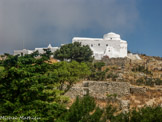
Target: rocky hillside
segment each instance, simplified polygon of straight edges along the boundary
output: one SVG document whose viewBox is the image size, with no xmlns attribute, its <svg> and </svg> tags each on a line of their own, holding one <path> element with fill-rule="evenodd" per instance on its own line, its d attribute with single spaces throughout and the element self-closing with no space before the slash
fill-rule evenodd
<svg viewBox="0 0 162 122">
<path fill-rule="evenodd" d="M 93 81 L 88 80 L 86 81 L 82 81 L 78 83 L 73 85 L 73 86 L 65 95 L 69 96 L 73 102 L 75 98 L 77 97 L 75 96 L 81 96 L 81 97 L 87 94 L 94 97 L 100 107 L 105 107 L 107 103 L 110 103 L 118 107 L 119 110 L 123 111 L 127 111 L 130 109 L 135 108 L 139 108 L 145 106 L 155 106 L 159 105 L 162 106 L 162 59 L 158 57 L 152 57 L 143 55 L 139 55 L 140 59 L 131 59 L 127 58 L 123 59 L 106 59 L 106 58 L 102 60 L 106 65 L 101 68 L 101 71 L 105 72 L 105 74 L 103 80 Z M 97 60 L 93 63 L 98 62 Z"/>
<path fill-rule="evenodd" d="M 132 84 L 137 85 L 151 86 L 162 85 L 162 59 L 157 57 L 153 57 L 141 55 L 139 55 L 141 59 L 139 60 L 134 60 L 126 58 L 124 59 L 104 59 L 103 62 L 106 62 L 104 63 L 108 65 L 103 67 L 102 66 L 102 70 L 105 70 L 107 67 L 109 70 L 107 73 L 108 75 L 106 79 L 108 81 L 123 81 L 128 82 Z"/>
</svg>

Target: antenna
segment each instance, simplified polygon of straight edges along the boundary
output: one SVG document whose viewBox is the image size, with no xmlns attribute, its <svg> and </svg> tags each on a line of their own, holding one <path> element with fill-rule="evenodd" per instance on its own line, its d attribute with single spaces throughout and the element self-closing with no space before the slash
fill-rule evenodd
<svg viewBox="0 0 162 122">
<path fill-rule="evenodd" d="M 24 39 L 23 41 L 23 50 L 24 48 Z"/>
<path fill-rule="evenodd" d="M 24 40 L 22 40 L 22 47 L 24 50 Z"/>
</svg>

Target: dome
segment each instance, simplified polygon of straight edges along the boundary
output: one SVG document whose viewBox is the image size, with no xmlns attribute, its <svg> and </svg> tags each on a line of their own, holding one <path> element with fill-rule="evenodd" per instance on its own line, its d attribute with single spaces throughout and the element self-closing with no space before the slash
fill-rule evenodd
<svg viewBox="0 0 162 122">
<path fill-rule="evenodd" d="M 112 32 L 109 33 L 104 35 L 103 38 L 106 39 L 120 39 L 120 35 Z"/>
</svg>

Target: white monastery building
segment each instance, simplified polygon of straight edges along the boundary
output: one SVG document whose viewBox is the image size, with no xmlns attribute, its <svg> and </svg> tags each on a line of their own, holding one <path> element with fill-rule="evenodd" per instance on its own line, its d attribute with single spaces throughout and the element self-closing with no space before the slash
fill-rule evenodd
<svg viewBox="0 0 162 122">
<path fill-rule="evenodd" d="M 128 56 L 129 58 L 129 55 L 127 55 L 127 45 L 128 47 L 127 41 L 121 40 L 120 35 L 112 32 L 109 33 L 104 35 L 103 38 L 89 38 L 75 37 L 72 39 L 72 43 L 76 42 L 80 42 L 83 45 L 89 45 L 89 46 L 93 52 L 93 55 L 96 60 L 100 60 L 105 56 L 109 57 L 110 58 L 123 58 Z M 45 53 L 44 52 L 44 49 L 49 49 L 52 51 L 50 52 L 55 52 L 56 50 L 60 48 L 61 47 L 52 47 L 50 43 L 48 46 L 49 47 L 40 48 L 36 48 L 33 50 L 29 50 L 25 49 L 21 50 L 14 50 L 14 55 L 20 54 L 18 55 L 22 56 L 26 54 L 30 54 L 36 51 L 37 51 L 41 54 Z"/>
<path fill-rule="evenodd" d="M 72 39 L 72 43 L 76 42 L 80 42 L 83 45 L 89 45 L 89 46 L 93 52 L 93 55 L 96 60 L 101 60 L 104 56 L 108 56 L 110 58 L 122 58 L 127 57 L 127 45 L 128 47 L 127 41 L 123 40 L 121 40 L 120 35 L 112 32 L 109 33 L 104 35 L 103 38 L 89 38 L 75 37 Z"/>
</svg>

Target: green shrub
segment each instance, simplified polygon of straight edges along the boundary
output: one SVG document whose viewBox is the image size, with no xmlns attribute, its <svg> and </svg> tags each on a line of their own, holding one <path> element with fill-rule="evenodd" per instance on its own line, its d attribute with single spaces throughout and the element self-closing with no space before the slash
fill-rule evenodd
<svg viewBox="0 0 162 122">
<path fill-rule="evenodd" d="M 147 78 L 145 81 L 145 85 L 150 86 L 154 86 L 154 82 L 152 78 Z"/>
<path fill-rule="evenodd" d="M 144 80 L 141 78 L 140 78 L 136 81 L 137 85 L 141 85 L 144 84 Z"/>
<path fill-rule="evenodd" d="M 156 79 L 155 80 L 155 84 L 158 85 L 162 85 L 162 80 L 158 78 Z"/>
<path fill-rule="evenodd" d="M 162 118 L 162 108 L 158 106 L 156 107 L 144 107 L 138 110 L 139 111 L 135 110 L 134 109 L 131 113 L 130 111 L 130 120 L 128 121 L 133 122 L 161 122 Z"/>
<path fill-rule="evenodd" d="M 104 71 L 94 71 L 96 72 L 92 72 L 88 79 L 90 80 L 101 81 L 106 80 L 106 72 Z"/>
<path fill-rule="evenodd" d="M 107 78 L 112 78 L 113 81 L 117 80 L 115 79 L 118 78 L 118 75 L 111 72 L 107 74 Z"/>
<path fill-rule="evenodd" d="M 109 69 L 107 67 L 106 70 L 102 71 L 101 70 L 102 67 L 106 65 L 105 64 L 104 62 L 98 62 L 93 65 L 89 65 L 89 66 L 91 69 L 91 75 L 87 78 L 90 80 L 100 81 L 99 80 L 101 81 L 106 80 L 106 73 L 107 73 Z"/>
<path fill-rule="evenodd" d="M 107 94 L 108 99 L 109 98 L 112 97 L 116 98 L 117 96 L 117 94 Z"/>
<path fill-rule="evenodd" d="M 102 67 L 106 65 L 105 64 L 104 62 L 98 62 L 94 64 L 94 67 L 99 70 L 101 70 Z"/>
<path fill-rule="evenodd" d="M 141 72 L 152 75 L 151 71 L 148 70 L 148 68 L 146 68 L 143 66 L 138 65 L 140 66 L 136 67 L 135 67 L 131 70 L 134 72 Z"/>
<path fill-rule="evenodd" d="M 82 98 L 77 97 L 75 102 L 72 105 L 69 110 L 68 110 L 64 113 L 61 115 L 61 117 L 56 121 L 61 122 L 99 122 L 100 119 L 103 112 L 100 108 L 96 107 L 96 102 L 95 104 L 94 98 L 93 98 L 89 96 L 85 96 Z"/>
</svg>

